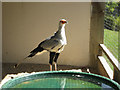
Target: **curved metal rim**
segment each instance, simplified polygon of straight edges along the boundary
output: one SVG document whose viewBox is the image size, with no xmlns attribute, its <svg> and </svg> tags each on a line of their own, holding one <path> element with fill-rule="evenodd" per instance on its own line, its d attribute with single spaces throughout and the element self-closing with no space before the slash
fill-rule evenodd
<svg viewBox="0 0 120 90">
<path fill-rule="evenodd" d="M 69 71 L 46 71 L 42 72 L 39 72 L 28 74 L 23 75 L 25 76 L 20 76 L 10 80 L 3 84 L 1 88 L 8 88 L 5 86 L 7 86 L 12 82 L 16 80 L 20 79 L 24 77 L 28 77 L 36 75 L 40 75 L 41 73 L 41 75 L 48 74 L 60 74 L 64 73 L 64 74 L 68 73 L 67 74 L 71 73 L 74 74 L 78 74 L 90 76 L 100 78 L 98 79 L 106 80 L 113 84 L 119 89 L 120 89 L 120 85 L 116 82 L 110 79 L 103 76 L 102 76 L 95 74 L 94 74 L 83 72 Z"/>
</svg>

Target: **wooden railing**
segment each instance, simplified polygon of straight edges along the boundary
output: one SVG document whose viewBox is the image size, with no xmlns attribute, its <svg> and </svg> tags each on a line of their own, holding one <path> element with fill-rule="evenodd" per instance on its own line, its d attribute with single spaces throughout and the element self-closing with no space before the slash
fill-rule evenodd
<svg viewBox="0 0 120 90">
<path fill-rule="evenodd" d="M 104 53 L 112 64 L 114 68 L 114 70 L 111 69 L 109 65 L 106 61 L 104 57 L 102 56 L 98 56 L 98 60 L 99 59 L 107 74 L 110 79 L 114 79 L 116 81 L 120 83 L 120 63 L 119 62 L 107 48 L 104 44 L 100 44 L 100 48 Z"/>
</svg>

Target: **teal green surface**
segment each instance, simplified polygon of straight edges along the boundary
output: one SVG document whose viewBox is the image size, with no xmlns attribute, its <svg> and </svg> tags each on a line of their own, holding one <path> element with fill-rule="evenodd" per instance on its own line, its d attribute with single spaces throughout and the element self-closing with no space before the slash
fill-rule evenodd
<svg viewBox="0 0 120 90">
<path fill-rule="evenodd" d="M 14 86 L 13 88 L 29 88 L 27 87 L 31 88 L 35 87 L 36 88 L 102 88 L 100 86 L 93 83 L 81 80 L 77 80 L 68 78 L 45 78 L 41 79 L 37 79 L 29 81 L 26 81 L 21 83 Z"/>
<path fill-rule="evenodd" d="M 120 85 L 114 81 L 102 76 L 94 74 L 85 73 L 81 72 L 61 71 L 48 71 L 46 72 L 40 72 L 32 74 L 28 74 L 24 76 L 18 77 L 10 80 L 1 87 L 4 88 L 101 88 L 99 89 L 105 88 L 112 89 L 114 88 L 115 90 L 120 89 Z"/>
</svg>

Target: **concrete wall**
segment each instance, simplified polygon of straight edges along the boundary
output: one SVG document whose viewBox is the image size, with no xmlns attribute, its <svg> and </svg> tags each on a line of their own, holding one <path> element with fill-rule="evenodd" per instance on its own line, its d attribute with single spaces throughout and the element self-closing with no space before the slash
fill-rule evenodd
<svg viewBox="0 0 120 90">
<path fill-rule="evenodd" d="M 15 3 L 5 3 L 4 1 L 3 6 L 3 34 L 2 32 L 3 38 L 3 62 L 7 62 L 14 63 L 18 62 L 18 60 L 22 59 L 28 55 L 30 51 L 36 47 L 41 41 L 54 34 L 55 31 L 57 31 L 58 25 L 58 23 L 61 18 L 65 18 L 69 23 L 66 27 L 66 32 L 68 44 L 65 48 L 63 52 L 61 54 L 58 61 L 58 64 L 70 65 L 81 66 L 87 66 L 89 63 L 89 48 L 90 28 L 90 11 L 91 3 L 87 2 L 87 3 L 41 3 L 27 3 L 23 2 Z M 48 64 L 49 53 L 43 53 L 42 55 L 38 56 L 35 57 L 30 60 L 26 61 L 23 62 L 26 63 L 35 63 Z"/>
</svg>

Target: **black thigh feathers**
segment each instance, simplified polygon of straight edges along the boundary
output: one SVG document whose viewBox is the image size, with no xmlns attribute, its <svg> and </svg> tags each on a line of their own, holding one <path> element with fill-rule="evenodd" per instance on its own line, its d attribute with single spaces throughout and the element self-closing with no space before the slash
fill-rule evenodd
<svg viewBox="0 0 120 90">
<path fill-rule="evenodd" d="M 53 62 L 57 63 L 57 60 L 60 53 L 50 52 L 50 55 L 49 64 L 51 64 L 52 66 Z"/>
</svg>

